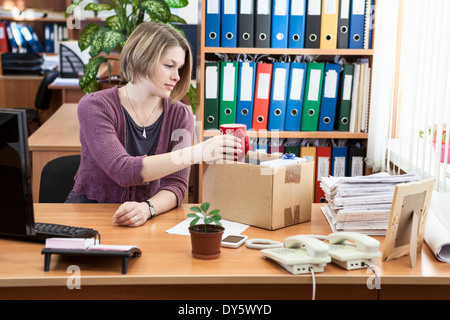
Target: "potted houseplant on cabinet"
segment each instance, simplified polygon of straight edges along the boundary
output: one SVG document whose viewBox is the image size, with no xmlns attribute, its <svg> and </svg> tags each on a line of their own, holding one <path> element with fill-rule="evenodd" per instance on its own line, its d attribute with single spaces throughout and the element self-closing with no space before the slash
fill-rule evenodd
<svg viewBox="0 0 450 320">
<path fill-rule="evenodd" d="M 162 22 L 170 25 L 184 35 L 183 31 L 176 24 L 187 24 L 184 19 L 171 13 L 170 8 L 182 8 L 188 6 L 189 0 L 99 0 L 98 3 L 90 3 L 83 9 L 95 12 L 108 11 L 115 12 L 105 20 L 105 22 L 97 23 L 93 22 L 88 24 L 84 27 L 78 40 L 78 45 L 82 51 L 89 49 L 90 58 L 88 63 L 84 66 L 84 73 L 80 81 L 80 87 L 85 94 L 94 92 L 99 90 L 100 86 L 97 77 L 98 72 L 101 65 L 108 65 L 108 70 L 111 70 L 111 61 L 119 59 L 110 55 L 114 50 L 120 52 L 122 48 L 129 36 L 140 23 L 149 20 Z M 76 8 L 81 4 L 83 0 L 77 0 L 66 8 L 66 17 L 73 13 Z M 192 108 L 195 108 L 195 89 L 191 86 L 188 95 Z"/>
<path fill-rule="evenodd" d="M 225 228 L 221 224 L 221 217 L 219 214 L 220 210 L 216 209 L 209 211 L 210 203 L 205 202 L 198 206 L 194 206 L 189 209 L 194 212 L 187 214 L 188 218 L 193 218 L 190 224 L 189 231 L 191 235 L 192 253 L 195 258 L 202 259 L 217 259 L 220 255 L 220 249 L 222 237 Z M 201 219 L 203 220 L 203 224 L 197 224 Z"/>
</svg>

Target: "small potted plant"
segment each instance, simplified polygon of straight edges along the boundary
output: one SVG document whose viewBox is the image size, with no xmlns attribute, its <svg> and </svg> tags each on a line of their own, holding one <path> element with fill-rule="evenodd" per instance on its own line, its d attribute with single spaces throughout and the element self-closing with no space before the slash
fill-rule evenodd
<svg viewBox="0 0 450 320">
<path fill-rule="evenodd" d="M 221 224 L 221 217 L 219 214 L 220 210 L 216 209 L 209 211 L 210 203 L 205 202 L 198 206 L 194 206 L 189 209 L 193 211 L 186 216 L 193 219 L 190 224 L 189 231 L 191 235 L 192 253 L 195 258 L 208 260 L 218 258 L 220 255 L 220 249 L 222 237 L 225 228 Z M 203 224 L 198 224 L 201 218 L 203 220 Z"/>
</svg>

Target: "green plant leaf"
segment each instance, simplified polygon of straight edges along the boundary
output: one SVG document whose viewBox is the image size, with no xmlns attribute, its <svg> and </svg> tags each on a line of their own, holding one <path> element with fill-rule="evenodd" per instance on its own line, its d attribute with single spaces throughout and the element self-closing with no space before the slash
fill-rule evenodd
<svg viewBox="0 0 450 320">
<path fill-rule="evenodd" d="M 89 52 L 91 56 L 91 57 L 95 57 L 99 55 L 103 48 L 103 40 L 105 32 L 110 31 L 112 27 L 106 26 L 102 26 L 93 36 L 91 42 L 91 46 Z"/>
<path fill-rule="evenodd" d="M 186 20 L 176 15 L 173 14 L 172 13 L 168 22 L 173 23 L 178 23 L 185 24 L 187 23 Z"/>
<path fill-rule="evenodd" d="M 116 15 L 112 15 L 114 16 L 110 16 L 105 20 L 106 24 L 106 25 L 110 26 L 112 30 L 121 30 L 121 24 L 118 16 Z"/>
<path fill-rule="evenodd" d="M 189 3 L 189 1 L 187 0 L 164 0 L 167 4 L 169 7 L 174 8 L 181 8 L 186 7 Z"/>
<path fill-rule="evenodd" d="M 171 16 L 170 8 L 164 0 L 143 0 L 143 1 L 140 6 L 142 10 L 143 10 L 147 13 L 148 13 L 152 20 L 163 22 L 165 23 L 168 22 Z"/>
<path fill-rule="evenodd" d="M 202 203 L 200 207 L 203 212 L 206 213 L 207 213 L 208 210 L 210 206 L 210 203 L 209 202 L 206 202 Z"/>
<path fill-rule="evenodd" d="M 205 218 L 207 219 L 204 219 L 204 223 L 207 224 L 211 223 L 213 220 L 209 218 Z"/>
<path fill-rule="evenodd" d="M 196 98 L 197 94 L 196 92 L 196 88 L 191 84 L 189 89 L 187 93 L 187 95 L 189 99 L 191 106 L 193 114 L 197 113 L 196 112 Z"/>
<path fill-rule="evenodd" d="M 107 62 L 108 61 L 105 57 L 101 56 L 95 58 L 91 58 L 84 68 L 84 72 L 83 76 L 80 80 L 80 87 L 83 89 L 92 86 L 91 81 L 96 78 L 100 65 Z"/>
<path fill-rule="evenodd" d="M 212 210 L 209 214 L 211 216 L 219 215 L 217 214 L 221 211 L 218 209 L 214 209 L 216 210 Z"/>
<path fill-rule="evenodd" d="M 81 51 L 83 51 L 90 47 L 94 34 L 99 30 L 99 26 L 93 23 L 89 23 L 83 30 L 78 41 L 78 44 Z"/>
<path fill-rule="evenodd" d="M 98 82 L 96 78 L 94 78 L 87 82 L 82 86 L 80 85 L 81 88 L 85 94 L 87 94 L 95 92 L 99 90 L 100 88 Z"/>
<path fill-rule="evenodd" d="M 115 8 L 110 4 L 106 3 L 101 3 L 97 4 L 93 3 L 89 3 L 89 4 L 85 6 L 84 10 L 88 10 L 96 12 L 107 10 L 111 10 Z"/>
<path fill-rule="evenodd" d="M 65 18 L 67 18 L 71 13 L 72 15 L 73 10 L 84 0 L 78 0 L 76 1 L 67 7 L 65 14 Z"/>
<path fill-rule="evenodd" d="M 200 217 L 197 217 L 197 218 L 191 221 L 190 226 L 193 226 L 197 224 L 197 223 L 200 219 Z"/>
<path fill-rule="evenodd" d="M 104 32 L 103 38 L 103 42 L 102 46 L 104 51 L 108 54 L 122 42 L 125 41 L 125 36 L 121 33 L 115 30 L 112 30 Z"/>
<path fill-rule="evenodd" d="M 192 218 L 196 218 L 199 216 L 197 214 L 191 213 L 187 215 L 187 217 Z"/>
<path fill-rule="evenodd" d="M 202 211 L 200 207 L 196 206 L 192 207 L 191 206 L 190 210 L 196 212 L 201 213 Z"/>
</svg>

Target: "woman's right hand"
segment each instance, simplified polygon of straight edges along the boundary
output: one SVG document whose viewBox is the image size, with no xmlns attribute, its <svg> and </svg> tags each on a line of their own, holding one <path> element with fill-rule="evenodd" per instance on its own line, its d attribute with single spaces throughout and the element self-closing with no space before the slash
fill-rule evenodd
<svg viewBox="0 0 450 320">
<path fill-rule="evenodd" d="M 238 156 L 242 151 L 241 139 L 231 135 L 219 135 L 211 138 L 199 144 L 201 148 L 200 152 L 202 152 L 202 161 L 208 163 L 215 163 L 220 162 L 224 160 L 234 161 L 237 154 Z"/>
</svg>

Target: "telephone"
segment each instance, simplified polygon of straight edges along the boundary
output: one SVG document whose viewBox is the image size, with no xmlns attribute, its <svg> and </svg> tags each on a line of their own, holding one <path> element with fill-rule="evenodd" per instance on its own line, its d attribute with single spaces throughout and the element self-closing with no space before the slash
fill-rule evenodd
<svg viewBox="0 0 450 320">
<path fill-rule="evenodd" d="M 374 263 L 377 258 L 381 256 L 379 249 L 380 242 L 369 236 L 360 233 L 352 232 L 338 232 L 328 235 L 329 249 L 329 255 L 331 258 L 332 262 L 347 270 L 352 270 L 367 267 Z M 353 241 L 351 243 L 347 240 Z"/>
<path fill-rule="evenodd" d="M 329 251 L 328 245 L 312 236 L 304 235 L 297 235 L 285 239 L 285 246 L 280 248 L 265 249 L 261 250 L 263 257 L 273 260 L 279 264 L 292 274 L 303 274 L 315 272 L 323 272 L 326 264 L 331 261 L 328 251 Z"/>
</svg>

